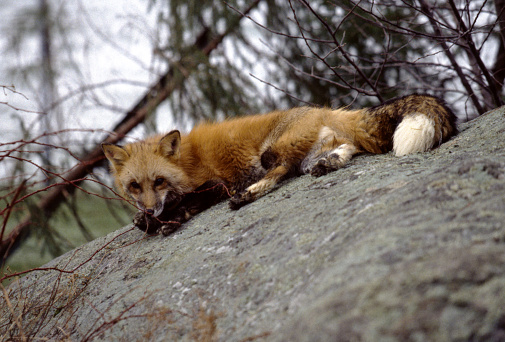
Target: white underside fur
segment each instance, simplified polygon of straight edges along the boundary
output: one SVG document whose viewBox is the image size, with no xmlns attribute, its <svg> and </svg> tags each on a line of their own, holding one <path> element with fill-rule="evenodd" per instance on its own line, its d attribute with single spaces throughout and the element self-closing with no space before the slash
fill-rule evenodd
<svg viewBox="0 0 505 342">
<path fill-rule="evenodd" d="M 435 135 L 435 122 L 424 114 L 414 113 L 403 119 L 396 129 L 393 138 L 393 151 L 397 157 L 412 153 L 426 151 L 432 148 L 435 143 L 434 139 Z"/>
<path fill-rule="evenodd" d="M 338 155 L 340 160 L 340 164 L 342 164 L 338 166 L 341 167 L 347 163 L 352 157 L 356 152 L 356 148 L 354 145 L 348 144 L 342 144 L 337 148 L 333 150 L 330 154 L 334 153 Z"/>
</svg>

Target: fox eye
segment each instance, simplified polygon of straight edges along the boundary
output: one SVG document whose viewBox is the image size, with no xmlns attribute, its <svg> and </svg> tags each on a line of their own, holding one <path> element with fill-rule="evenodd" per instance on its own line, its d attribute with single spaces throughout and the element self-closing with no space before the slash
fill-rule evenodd
<svg viewBox="0 0 505 342">
<path fill-rule="evenodd" d="M 135 189 L 140 189 L 140 185 L 136 182 L 134 181 L 133 180 L 130 184 L 131 187 Z"/>
<path fill-rule="evenodd" d="M 165 181 L 165 179 L 160 177 L 156 179 L 154 183 L 154 186 L 158 186 L 162 185 Z"/>
</svg>

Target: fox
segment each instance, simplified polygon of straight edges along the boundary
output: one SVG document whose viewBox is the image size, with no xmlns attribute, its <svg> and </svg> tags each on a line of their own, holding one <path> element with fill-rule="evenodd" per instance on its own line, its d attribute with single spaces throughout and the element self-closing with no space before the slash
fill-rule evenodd
<svg viewBox="0 0 505 342">
<path fill-rule="evenodd" d="M 118 189 L 138 206 L 139 210 L 133 221 L 138 228 L 149 233 L 160 233 L 168 235 L 193 216 L 230 196 L 229 207 L 235 210 L 260 198 L 275 188 L 281 180 L 305 174 L 319 177 L 340 169 L 349 162 L 354 155 L 361 153 L 381 154 L 392 151 L 397 156 L 427 151 L 440 145 L 457 134 L 457 117 L 441 98 L 425 94 L 413 94 L 387 101 L 379 105 L 362 109 L 302 107 L 234 118 L 218 122 L 204 122 L 197 125 L 188 134 L 181 134 L 179 130 L 173 130 L 166 134 L 160 134 L 122 146 L 102 143 L 103 152 L 111 165 L 110 169 Z"/>
</svg>

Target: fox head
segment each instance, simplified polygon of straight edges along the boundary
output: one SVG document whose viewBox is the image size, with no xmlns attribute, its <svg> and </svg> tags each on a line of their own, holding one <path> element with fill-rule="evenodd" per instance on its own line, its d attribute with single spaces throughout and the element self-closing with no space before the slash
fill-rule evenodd
<svg viewBox="0 0 505 342">
<path fill-rule="evenodd" d="M 139 208 L 149 214 L 159 216 L 165 208 L 169 209 L 175 207 L 180 201 L 185 193 L 190 192 L 188 177 L 179 165 L 181 138 L 179 131 L 174 130 L 162 137 L 158 136 L 152 137 L 144 141 L 129 144 L 123 147 L 111 144 L 102 144 L 103 152 L 111 164 L 111 171 L 115 178 L 116 186 L 126 195 L 136 202 Z"/>
</svg>

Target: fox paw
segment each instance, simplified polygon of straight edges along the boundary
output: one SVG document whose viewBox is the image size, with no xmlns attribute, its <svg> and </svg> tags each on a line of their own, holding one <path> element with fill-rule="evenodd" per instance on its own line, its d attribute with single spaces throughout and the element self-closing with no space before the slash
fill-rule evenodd
<svg viewBox="0 0 505 342">
<path fill-rule="evenodd" d="M 158 231 L 160 224 L 160 222 L 150 215 L 145 214 L 143 211 L 138 211 L 135 215 L 133 219 L 133 223 L 136 227 L 142 231 L 146 232 L 148 234 L 154 234 Z"/>
<path fill-rule="evenodd" d="M 343 162 L 340 157 L 337 153 L 331 153 L 326 157 L 319 159 L 312 168 L 310 172 L 312 176 L 320 177 L 328 173 L 336 170 L 342 166 Z"/>
<path fill-rule="evenodd" d="M 253 202 L 255 198 L 254 197 L 251 192 L 247 191 L 245 192 L 239 193 L 234 195 L 230 200 L 229 205 L 231 209 L 236 210 L 240 209 L 240 208 L 249 203 Z"/>
<path fill-rule="evenodd" d="M 162 233 L 165 236 L 167 236 L 176 231 L 181 225 L 181 223 L 175 222 L 164 223 L 159 229 L 158 232 Z"/>
</svg>

